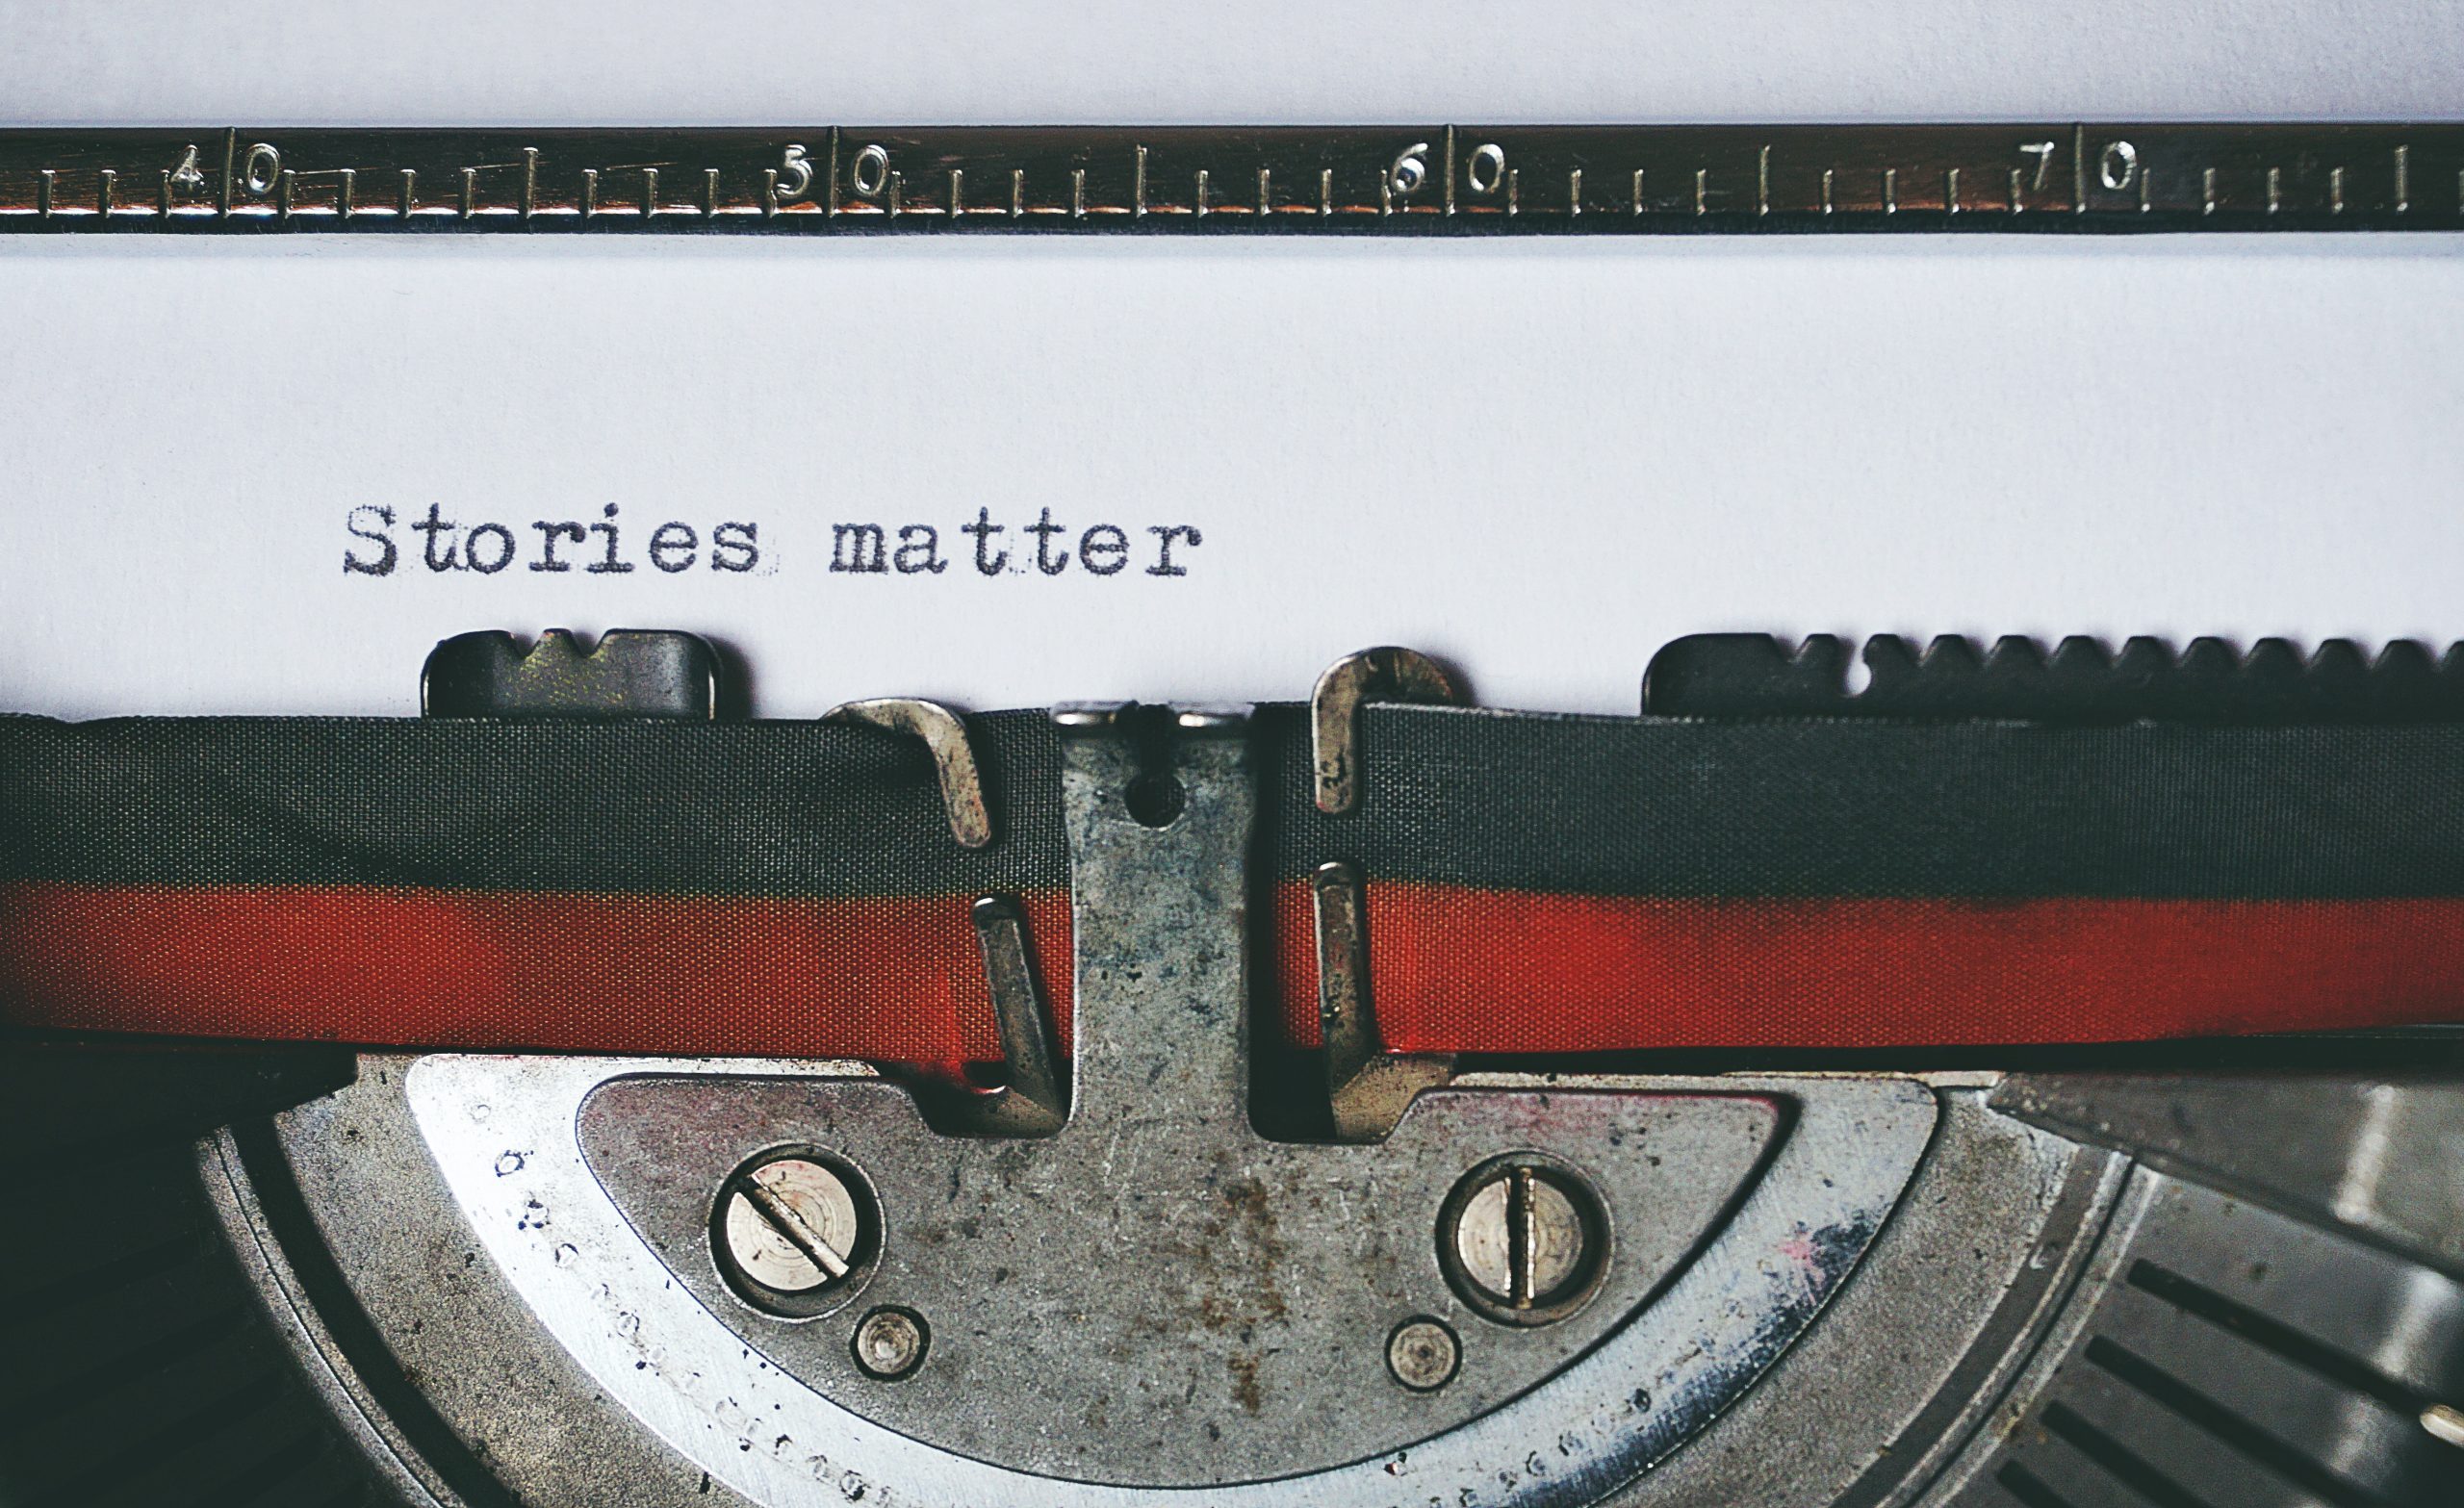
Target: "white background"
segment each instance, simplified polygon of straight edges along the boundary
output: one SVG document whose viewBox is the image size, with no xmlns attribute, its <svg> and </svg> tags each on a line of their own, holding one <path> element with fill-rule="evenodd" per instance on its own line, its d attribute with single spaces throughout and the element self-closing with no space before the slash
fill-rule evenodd
<svg viewBox="0 0 2464 1508">
<path fill-rule="evenodd" d="M 1295 697 L 1335 653 L 1387 640 L 1449 654 L 1496 703 L 1628 711 L 1651 648 L 1691 629 L 2464 635 L 2464 258 L 2446 236 L 2051 242 L 1795 241 L 1461 243 L 302 241 L 0 240 L 0 707 L 47 711 L 408 711 L 427 644 L 467 627 L 684 626 L 731 641 L 755 664 L 759 710 L 792 717 L 854 695 L 921 693 L 984 706 L 1090 696 Z M 720 19 L 650 4 L 57 6 L 0 0 L 0 123 L 1835 119 L 2464 115 L 2464 29 L 2443 4 L 1989 4 L 1923 0 L 1707 5 L 733 6 Z M 612 500 L 629 523 L 757 519 L 770 572 L 753 576 L 345 577 L 345 514 L 360 504 L 511 523 L 593 516 Z M 958 523 L 985 505 L 1014 524 L 1047 505 L 1063 523 L 1194 523 L 1207 533 L 1187 578 L 850 577 L 827 573 L 832 521 Z"/>
</svg>

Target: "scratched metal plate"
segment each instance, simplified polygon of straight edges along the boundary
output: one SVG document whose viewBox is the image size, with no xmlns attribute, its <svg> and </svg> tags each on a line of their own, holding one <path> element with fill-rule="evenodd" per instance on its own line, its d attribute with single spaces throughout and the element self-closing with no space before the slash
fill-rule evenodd
<svg viewBox="0 0 2464 1508">
<path fill-rule="evenodd" d="M 778 1366 L 856 1413 L 953 1450 L 1040 1472 L 1114 1482 L 1220 1483 L 1324 1469 L 1448 1429 L 1525 1392 L 1595 1344 L 1662 1285 L 1720 1221 L 1781 1131 L 1783 1106 L 1764 1096 L 1465 1092 L 1426 1099 L 1387 1142 L 1363 1146 L 1295 1145 L 1218 1133 L 1162 1102 L 1122 1097 L 1082 1113 L 1061 1136 L 1030 1141 L 954 1141 L 928 1131 L 902 1091 L 877 1081 L 621 1078 L 594 1091 L 580 1116 L 583 1153 L 630 1223 L 702 1305 Z M 882 1265 L 857 1304 L 808 1324 L 770 1317 L 732 1296 L 710 1260 L 710 1193 L 738 1163 L 783 1138 L 838 1152 L 864 1168 L 884 1202 Z M 1541 1151 L 1588 1172 L 1607 1207 L 1614 1246 L 1602 1291 L 1574 1318 L 1539 1329 L 1495 1324 L 1458 1300 L 1440 1269 L 1431 1230 L 1453 1183 L 1488 1155 Z M 857 1316 L 874 1303 L 901 1304 L 932 1318 L 930 1364 L 911 1382 L 886 1387 L 857 1370 L 848 1346 Z M 1385 1339 L 1398 1323 L 1423 1313 L 1446 1319 L 1463 1340 L 1462 1369 L 1442 1391 L 1408 1393 L 1386 1375 Z M 1035 1400 L 1018 1408 L 975 1407 L 986 1396 Z"/>
</svg>

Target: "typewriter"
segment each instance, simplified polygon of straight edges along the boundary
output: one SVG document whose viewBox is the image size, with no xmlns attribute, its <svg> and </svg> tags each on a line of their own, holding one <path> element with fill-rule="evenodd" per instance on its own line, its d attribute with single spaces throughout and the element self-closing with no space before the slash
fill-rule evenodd
<svg viewBox="0 0 2464 1508">
<path fill-rule="evenodd" d="M 712 647 L 682 632 L 450 638 L 425 663 L 422 718 L 0 719 L 0 1182 L 6 1191 L 0 1495 L 13 1504 L 545 1505 L 1466 1508 L 1583 1504 L 2026 1508 L 2450 1505 L 2464 1500 L 2464 651 L 2191 645 L 1690 637 L 1652 658 L 1635 717 L 1561 716 L 1468 706 L 1448 666 L 1394 647 L 1345 657 L 1301 703 L 1074 706 L 976 715 L 902 698 L 852 703 L 816 722 L 749 721 Z"/>
</svg>

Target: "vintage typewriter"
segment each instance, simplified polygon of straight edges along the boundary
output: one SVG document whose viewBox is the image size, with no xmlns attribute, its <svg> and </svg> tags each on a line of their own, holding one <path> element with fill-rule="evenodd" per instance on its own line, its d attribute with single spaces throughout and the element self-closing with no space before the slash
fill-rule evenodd
<svg viewBox="0 0 2464 1508">
<path fill-rule="evenodd" d="M 854 703 L 814 723 L 734 718 L 727 666 L 690 634 L 449 639 L 425 665 L 423 718 L 0 719 L 0 967 L 11 1406 L 0 1424 L 9 1502 L 998 1504 L 2449 1504 L 2464 1480 L 2464 652 L 2286 646 L 1870 641 L 1856 693 L 1839 641 L 1703 635 L 1660 651 L 1632 719 L 1464 706 L 1446 667 L 1398 648 L 1346 657 L 1300 705 L 1064 707 L 972 716 L 911 699 Z"/>
</svg>

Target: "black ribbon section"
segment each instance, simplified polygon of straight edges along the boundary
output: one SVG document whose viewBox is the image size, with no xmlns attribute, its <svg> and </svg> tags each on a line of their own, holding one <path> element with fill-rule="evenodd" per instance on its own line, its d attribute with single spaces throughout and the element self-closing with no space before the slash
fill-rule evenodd
<svg viewBox="0 0 2464 1508">
<path fill-rule="evenodd" d="M 1268 776 L 1262 874 L 1288 880 L 1338 856 L 1362 864 L 1371 878 L 1586 895 L 2307 898 L 2464 896 L 2464 727 L 2058 727 L 1839 720 L 1595 719 L 1401 705 L 1370 707 L 1361 720 L 1366 796 L 1358 813 L 1326 818 L 1312 805 L 1305 717 L 1294 706 L 1261 708 L 1257 728 Z M 0 717 L 0 880 L 125 884 L 325 884 L 705 895 L 886 896 L 1056 889 L 1067 885 L 1056 734 L 1040 712 L 973 717 L 969 724 L 994 797 L 996 843 L 977 853 L 952 843 L 922 744 L 870 729 L 809 723 L 655 724 L 317 719 L 135 719 L 76 724 Z"/>
<path fill-rule="evenodd" d="M 1708 721 L 1567 717 L 1412 705 L 1378 705 L 1362 716 L 1365 796 L 1358 813 L 1325 818 L 1311 804 L 1305 738 L 1294 728 L 1275 739 L 1270 861 L 1275 874 L 1294 878 L 1330 857 L 1358 861 L 1372 878 L 1419 880 L 1485 888 L 1614 895 L 1706 897 L 2106 897 L 2258 899 L 2464 896 L 2464 726 L 2201 727 L 2150 723 L 2100 728 L 1835 719 Z"/>
<path fill-rule="evenodd" d="M 129 719 L 69 725 L 32 717 L 0 717 L 0 879 L 118 884 L 313 884 L 706 895 L 882 896 L 1058 889 L 1067 885 L 1054 727 L 1041 712 L 974 717 L 969 725 L 995 815 L 993 845 L 970 852 L 953 842 L 930 757 L 921 742 L 865 728 L 802 722 L 706 723 L 279 718 Z"/>
</svg>

